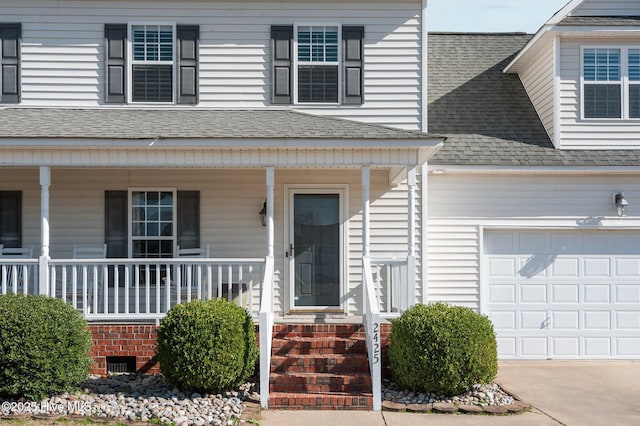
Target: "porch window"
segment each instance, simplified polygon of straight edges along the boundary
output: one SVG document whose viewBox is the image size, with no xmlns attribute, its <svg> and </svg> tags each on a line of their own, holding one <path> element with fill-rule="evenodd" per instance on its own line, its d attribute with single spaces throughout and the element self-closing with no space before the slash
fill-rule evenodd
<svg viewBox="0 0 640 426">
<path fill-rule="evenodd" d="M 22 193 L 19 191 L 0 191 L 0 242 L 4 247 L 13 248 L 18 248 L 22 247 Z"/>
<path fill-rule="evenodd" d="M 176 208 L 175 204 L 176 196 L 175 191 L 159 191 L 131 191 L 131 236 L 132 258 L 172 258 L 174 252 L 176 229 L 175 213 Z"/>
</svg>

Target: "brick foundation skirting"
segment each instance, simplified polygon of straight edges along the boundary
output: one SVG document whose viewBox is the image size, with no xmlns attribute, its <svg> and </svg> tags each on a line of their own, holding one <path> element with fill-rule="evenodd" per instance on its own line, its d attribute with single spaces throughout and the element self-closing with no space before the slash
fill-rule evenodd
<svg viewBox="0 0 640 426">
<path fill-rule="evenodd" d="M 91 352 L 94 363 L 91 370 L 91 374 L 105 376 L 107 372 L 106 357 L 136 356 L 136 373 L 159 374 L 159 366 L 155 358 L 156 338 L 157 325 L 90 325 L 89 328 L 92 335 L 93 345 Z M 390 331 L 390 324 L 381 324 L 380 334 L 382 345 L 383 365 L 388 366 L 387 348 Z M 310 327 L 310 333 L 329 331 L 330 325 L 315 325 Z M 282 328 L 277 324 L 274 328 L 274 334 Z M 259 343 L 258 327 L 256 324 L 256 336 Z M 384 375 L 388 377 L 386 367 Z"/>
</svg>

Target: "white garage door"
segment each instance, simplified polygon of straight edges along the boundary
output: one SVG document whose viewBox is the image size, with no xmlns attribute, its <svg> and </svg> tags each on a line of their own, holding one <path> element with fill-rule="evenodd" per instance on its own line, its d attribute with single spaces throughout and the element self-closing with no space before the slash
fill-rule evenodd
<svg viewBox="0 0 640 426">
<path fill-rule="evenodd" d="M 640 358 L 640 232 L 634 231 L 486 231 L 485 236 L 485 263 L 484 278 L 486 305 L 498 337 L 499 356 L 503 359 L 580 358 L 587 359 L 610 358 Z"/>
</svg>

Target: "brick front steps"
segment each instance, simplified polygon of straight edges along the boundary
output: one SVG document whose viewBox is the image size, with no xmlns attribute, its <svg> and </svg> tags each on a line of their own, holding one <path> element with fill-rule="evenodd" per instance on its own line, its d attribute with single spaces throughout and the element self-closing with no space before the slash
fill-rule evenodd
<svg viewBox="0 0 640 426">
<path fill-rule="evenodd" d="M 372 409 L 371 381 L 366 350 L 366 340 L 363 326 L 358 324 L 275 324 L 274 329 L 270 382 L 269 408 L 280 409 L 329 409 L 368 410 Z"/>
</svg>

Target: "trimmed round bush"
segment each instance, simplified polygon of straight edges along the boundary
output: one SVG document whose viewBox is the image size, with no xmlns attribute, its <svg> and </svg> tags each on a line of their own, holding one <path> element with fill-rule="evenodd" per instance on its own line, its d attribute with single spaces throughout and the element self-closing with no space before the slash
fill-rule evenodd
<svg viewBox="0 0 640 426">
<path fill-rule="evenodd" d="M 468 308 L 438 303 L 430 305 L 417 305 L 404 312 L 401 317 L 393 321 L 391 329 L 389 348 L 390 369 L 394 380 L 399 384 L 414 391 L 433 393 L 440 395 L 457 395 L 464 392 L 476 384 L 490 383 L 497 375 L 497 345 L 492 323 L 487 317 L 479 314 Z"/>
<path fill-rule="evenodd" d="M 11 398 L 25 397 L 32 400 L 40 400 L 47 396 L 62 392 L 73 391 L 79 383 L 87 379 L 92 360 L 90 356 L 91 336 L 86 322 L 79 311 L 63 301 L 39 295 L 1 295 L 0 300 L 0 395 Z"/>
<path fill-rule="evenodd" d="M 226 300 L 217 299 L 208 301 L 197 300 L 174 306 L 163 319 L 157 332 L 157 347 L 156 352 L 161 371 L 169 383 L 181 389 L 187 389 L 203 393 L 218 393 L 233 389 L 246 381 L 253 373 L 258 355 L 253 319 L 245 310 Z"/>
</svg>

